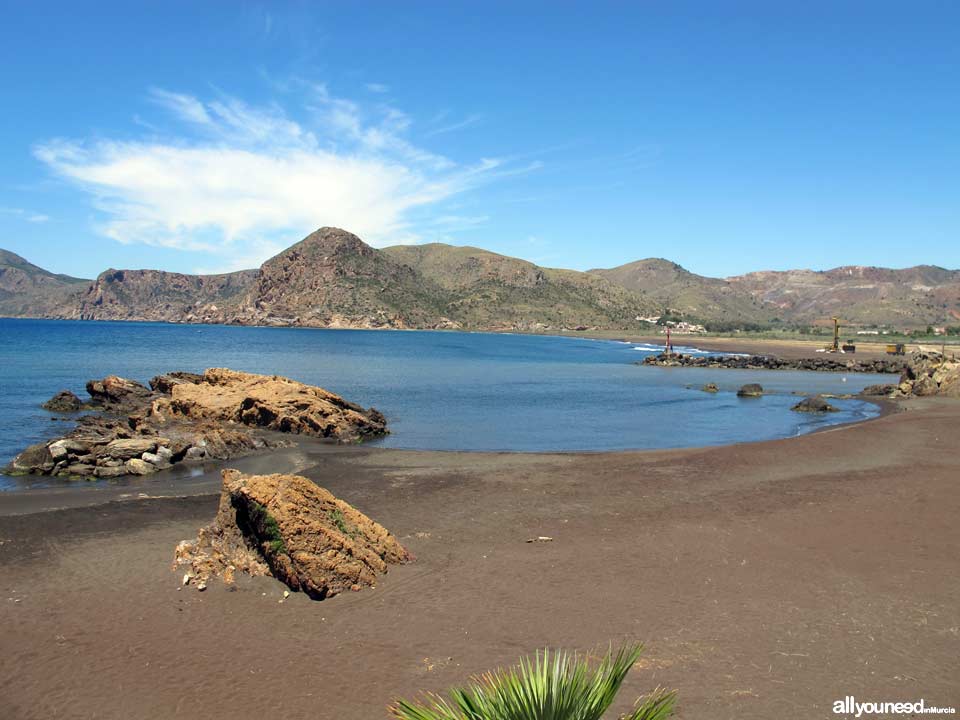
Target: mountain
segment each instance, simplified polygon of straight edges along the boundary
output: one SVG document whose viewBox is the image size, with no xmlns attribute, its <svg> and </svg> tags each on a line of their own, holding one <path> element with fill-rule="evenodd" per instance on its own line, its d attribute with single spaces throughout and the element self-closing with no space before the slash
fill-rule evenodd
<svg viewBox="0 0 960 720">
<path fill-rule="evenodd" d="M 645 293 L 659 304 L 661 310 L 670 310 L 700 321 L 721 321 L 743 323 L 768 323 L 776 316 L 776 308 L 729 281 L 697 275 L 668 260 L 655 258 L 636 261 L 610 269 L 594 269 L 587 272 L 600 276 L 629 290 Z"/>
<path fill-rule="evenodd" d="M 635 326 L 635 316 L 652 312 L 657 305 L 643 295 L 631 292 L 601 278 L 573 271 L 541 268 L 528 262 L 476 249 L 437 245 L 374 249 L 352 234 L 335 228 L 322 228 L 267 261 L 258 269 L 218 275 L 190 275 L 153 270 L 107 270 L 92 282 L 75 280 L 71 296 L 12 293 L 6 316 L 45 316 L 97 320 L 139 320 L 326 327 L 393 328 L 445 328 L 514 330 L 542 330 L 581 326 L 626 329 Z"/>
<path fill-rule="evenodd" d="M 960 322 L 960 271 L 925 265 L 903 269 L 848 266 L 820 272 L 805 270 L 755 272 L 725 279 L 702 277 L 664 259 L 645 259 L 614 268 L 582 272 L 541 267 L 530 262 L 476 248 L 434 244 L 372 248 L 355 235 L 337 228 L 322 228 L 267 261 L 258 269 L 215 275 L 192 275 L 153 270 L 107 270 L 92 281 L 47 272 L 12 253 L 0 250 L 0 316 L 367 328 L 456 328 L 470 330 L 545 331 L 576 327 L 636 331 L 638 316 L 660 315 L 665 309 L 695 321 L 740 326 L 774 322 L 809 324 L 840 316 L 845 323 L 909 328 Z"/>
<path fill-rule="evenodd" d="M 623 329 L 636 327 L 636 317 L 655 311 L 658 305 L 642 293 L 630 292 L 605 279 L 576 271 L 544 268 L 526 261 L 471 247 L 435 244 L 394 246 L 384 249 L 385 254 L 410 267 L 439 287 L 447 294 L 446 312 L 464 327 L 494 329 L 534 329 L 538 326 L 562 327 L 595 326 Z"/>
<path fill-rule="evenodd" d="M 894 269 L 860 266 L 845 266 L 825 271 L 800 270 L 755 272 L 727 279 L 730 284 L 773 308 L 782 318 L 796 322 L 810 323 L 838 316 L 848 323 L 905 326 L 948 323 L 955 324 L 960 318 L 960 271 L 931 266 L 918 266 L 902 269 Z"/>
<path fill-rule="evenodd" d="M 446 292 L 411 268 L 386 253 L 371 247 L 352 234 L 335 228 L 322 228 L 266 262 L 259 270 L 247 318 L 257 324 L 294 324 L 329 327 L 382 327 L 403 328 L 444 326 L 450 322 L 446 315 Z"/>
<path fill-rule="evenodd" d="M 51 273 L 6 250 L 0 250 L 0 316 L 59 317 L 76 303 L 76 298 L 86 287 L 90 281 L 65 275 Z"/>
</svg>

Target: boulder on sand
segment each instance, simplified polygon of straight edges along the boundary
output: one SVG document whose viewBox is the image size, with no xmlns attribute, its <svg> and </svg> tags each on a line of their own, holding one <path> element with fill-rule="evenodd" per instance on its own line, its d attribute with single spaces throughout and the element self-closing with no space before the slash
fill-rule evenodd
<svg viewBox="0 0 960 720">
<path fill-rule="evenodd" d="M 270 575 L 318 601 L 346 591 L 374 585 L 379 575 L 387 573 L 388 565 L 408 562 L 413 558 L 387 530 L 348 504 L 306 478 L 294 475 L 245 475 L 235 470 L 224 470 L 219 510 L 213 525 L 201 529 L 196 541 L 183 541 L 176 548 L 174 569 L 187 569 L 187 581 L 205 586 L 210 576 L 222 576 L 228 584 L 236 570 L 253 575 Z"/>
<path fill-rule="evenodd" d="M 762 396 L 764 392 L 762 386 L 756 383 L 750 383 L 742 386 L 737 392 L 737 397 L 758 397 Z"/>
<path fill-rule="evenodd" d="M 837 412 L 839 409 L 831 405 L 820 395 L 816 395 L 805 398 L 791 408 L 793 411 L 813 413 L 832 412 Z"/>
</svg>

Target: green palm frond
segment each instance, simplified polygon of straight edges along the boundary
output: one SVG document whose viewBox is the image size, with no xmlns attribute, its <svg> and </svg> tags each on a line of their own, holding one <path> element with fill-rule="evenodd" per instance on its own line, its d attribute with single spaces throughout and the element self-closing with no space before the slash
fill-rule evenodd
<svg viewBox="0 0 960 720">
<path fill-rule="evenodd" d="M 594 669 L 586 659 L 574 653 L 546 649 L 534 657 L 521 659 L 517 666 L 484 674 L 464 687 L 452 688 L 445 697 L 430 694 L 417 701 L 398 700 L 388 709 L 397 720 L 599 720 L 613 702 L 627 674 L 642 652 L 642 644 L 624 646 L 615 653 L 611 647 Z M 622 716 L 622 720 L 662 720 L 672 715 L 676 692 L 659 689 L 637 700 L 632 712 Z"/>
</svg>

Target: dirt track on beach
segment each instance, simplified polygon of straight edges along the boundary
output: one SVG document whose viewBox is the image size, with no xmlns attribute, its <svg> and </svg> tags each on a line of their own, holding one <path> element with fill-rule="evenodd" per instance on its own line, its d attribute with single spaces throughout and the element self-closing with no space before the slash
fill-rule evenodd
<svg viewBox="0 0 960 720">
<path fill-rule="evenodd" d="M 66 495 L 0 496 L 0 717 L 10 720 L 33 718 L 384 718 L 389 700 L 451 685 L 546 645 L 588 650 L 627 638 L 647 641 L 646 655 L 627 680 L 623 701 L 659 684 L 679 689 L 681 718 L 829 718 L 833 701 L 854 694 L 858 700 L 927 700 L 927 704 L 960 705 L 960 402 L 928 400 L 876 420 L 787 440 L 706 449 L 587 455 L 460 454 L 337 448 L 304 449 L 295 462 L 305 473 L 394 531 L 419 558 L 416 563 L 391 570 L 377 588 L 316 603 L 296 594 L 281 603 L 283 587 L 267 578 L 243 582 L 235 593 L 215 583 L 204 593 L 179 588 L 179 575 L 171 570 L 173 547 L 213 517 L 217 503 L 212 479 L 183 483 L 187 497 L 137 499 L 136 494 Z M 39 498 L 68 509 L 10 515 L 39 509 Z M 546 544 L 524 542 L 540 534 L 555 538 Z"/>
</svg>

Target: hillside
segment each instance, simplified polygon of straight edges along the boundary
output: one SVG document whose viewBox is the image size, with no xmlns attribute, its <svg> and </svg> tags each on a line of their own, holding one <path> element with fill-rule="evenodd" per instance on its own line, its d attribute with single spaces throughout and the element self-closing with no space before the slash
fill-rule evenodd
<svg viewBox="0 0 960 720">
<path fill-rule="evenodd" d="M 716 321 L 758 323 L 768 323 L 776 316 L 776 309 L 738 286 L 725 280 L 697 275 L 668 260 L 653 258 L 633 262 L 609 269 L 594 269 L 587 272 L 600 276 L 629 290 L 645 293 L 658 303 L 661 310 L 668 309 L 700 321 Z"/>
<path fill-rule="evenodd" d="M 960 318 L 960 271 L 931 266 L 918 266 L 902 269 L 893 269 L 859 266 L 846 266 L 824 271 L 799 270 L 755 272 L 727 279 L 731 285 L 772 306 L 781 317 L 790 321 L 809 323 L 824 320 L 836 315 L 851 323 L 903 326 L 950 323 L 955 325 Z"/>
<path fill-rule="evenodd" d="M 51 273 L 6 250 L 0 250 L 0 316 L 8 316 L 57 317 L 61 316 L 76 304 L 76 299 L 90 281 L 65 275 Z"/>
<path fill-rule="evenodd" d="M 464 327 L 496 329 L 534 329 L 538 326 L 562 327 L 593 326 L 624 329 L 637 326 L 635 317 L 655 311 L 658 306 L 642 293 L 630 292 L 602 278 L 575 271 L 545 268 L 526 261 L 471 247 L 435 244 L 396 246 L 383 249 L 385 254 L 413 268 L 424 277 L 448 293 L 447 313 Z"/>
</svg>

